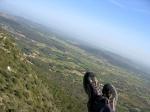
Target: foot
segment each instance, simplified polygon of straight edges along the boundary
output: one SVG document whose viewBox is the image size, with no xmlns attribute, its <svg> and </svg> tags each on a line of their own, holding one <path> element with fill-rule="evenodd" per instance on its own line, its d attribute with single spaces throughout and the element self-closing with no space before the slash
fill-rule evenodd
<svg viewBox="0 0 150 112">
<path fill-rule="evenodd" d="M 116 90 L 114 86 L 110 84 L 105 84 L 102 91 L 103 96 L 107 97 L 109 100 L 110 105 L 114 112 L 115 110 L 116 112 L 116 108 L 118 97 L 118 95 Z"/>
<path fill-rule="evenodd" d="M 86 72 L 83 79 L 83 85 L 86 93 L 88 94 L 89 98 L 89 99 L 96 96 L 101 95 L 101 92 L 100 85 L 94 73 L 90 72 Z"/>
</svg>

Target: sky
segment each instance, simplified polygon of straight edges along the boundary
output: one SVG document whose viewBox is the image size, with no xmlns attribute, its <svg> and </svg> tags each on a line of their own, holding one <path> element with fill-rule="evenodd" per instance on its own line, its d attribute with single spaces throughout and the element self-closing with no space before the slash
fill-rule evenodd
<svg viewBox="0 0 150 112">
<path fill-rule="evenodd" d="M 56 28 L 70 35 L 75 35 L 71 37 L 73 37 L 84 41 L 98 47 L 104 48 L 111 51 L 139 62 L 146 65 L 150 66 L 150 35 L 150 0 L 0 0 L 0 11 L 5 12 L 5 11 L 31 20 L 40 23 L 44 24 L 44 25 Z"/>
</svg>

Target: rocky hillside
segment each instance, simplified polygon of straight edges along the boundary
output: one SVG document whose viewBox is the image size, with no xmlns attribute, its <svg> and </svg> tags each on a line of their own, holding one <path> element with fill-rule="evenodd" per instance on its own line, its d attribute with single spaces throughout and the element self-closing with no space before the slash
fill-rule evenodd
<svg viewBox="0 0 150 112">
<path fill-rule="evenodd" d="M 37 75 L 33 69 L 33 67 L 29 61 L 25 58 L 21 52 L 17 49 L 16 44 L 9 33 L 2 29 L 0 29 L 0 111 L 3 112 L 43 112 L 59 112 L 53 103 L 54 101 L 53 96 L 49 91 L 42 81 Z"/>
</svg>

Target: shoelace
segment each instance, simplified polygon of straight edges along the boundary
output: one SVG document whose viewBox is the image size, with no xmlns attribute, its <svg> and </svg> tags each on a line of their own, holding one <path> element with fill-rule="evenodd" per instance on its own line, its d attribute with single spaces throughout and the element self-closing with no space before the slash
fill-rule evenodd
<svg viewBox="0 0 150 112">
<path fill-rule="evenodd" d="M 100 85 L 101 84 L 97 81 L 92 81 L 92 85 L 94 89 L 97 94 L 97 95 L 101 95 L 102 93 Z"/>
</svg>

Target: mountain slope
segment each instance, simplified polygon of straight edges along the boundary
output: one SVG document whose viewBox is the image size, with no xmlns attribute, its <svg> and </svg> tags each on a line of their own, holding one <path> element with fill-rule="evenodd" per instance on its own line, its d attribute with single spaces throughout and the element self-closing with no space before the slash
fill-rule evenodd
<svg viewBox="0 0 150 112">
<path fill-rule="evenodd" d="M 4 111 L 12 112 L 13 111 L 21 111 L 25 112 L 34 111 L 40 111 L 51 112 L 51 111 L 55 112 L 59 112 L 53 103 L 53 97 L 45 86 L 42 81 L 33 70 L 32 68 L 33 68 L 30 64 L 16 47 L 16 45 L 13 40 L 9 33 L 2 29 L 0 29 L 0 78 L 0 104 L 1 112 Z"/>
</svg>

